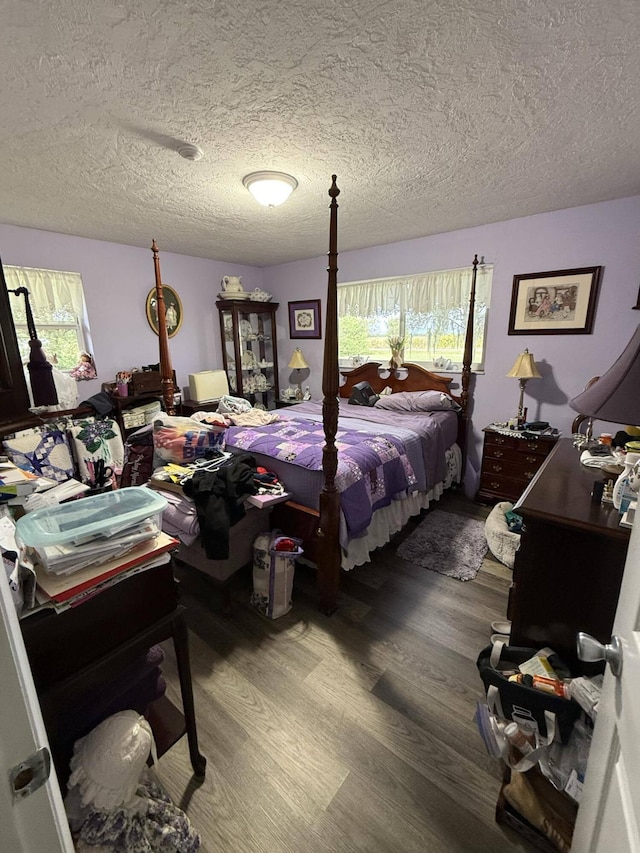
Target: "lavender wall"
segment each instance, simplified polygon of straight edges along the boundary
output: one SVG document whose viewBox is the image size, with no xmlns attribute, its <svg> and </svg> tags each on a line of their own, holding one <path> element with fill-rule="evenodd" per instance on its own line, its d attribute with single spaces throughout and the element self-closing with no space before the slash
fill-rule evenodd
<svg viewBox="0 0 640 853">
<path fill-rule="evenodd" d="M 494 265 L 485 374 L 475 377 L 472 436 L 467 477 L 467 492 L 475 491 L 481 455 L 482 426 L 514 415 L 518 397 L 518 382 L 504 376 L 525 346 L 533 352 L 543 378 L 529 382 L 525 399 L 531 417 L 547 420 L 567 434 L 574 414 L 566 402 L 581 390 L 590 377 L 601 374 L 621 352 L 640 321 L 640 313 L 630 309 L 636 303 L 640 278 L 640 196 L 340 254 L 338 281 L 346 281 L 456 267 L 471 262 L 475 252 Z M 145 318 L 145 297 L 155 282 L 150 250 L 34 230 L 0 225 L 0 254 L 4 263 L 81 272 L 84 282 L 99 378 L 80 387 L 83 398 L 100 389 L 100 381 L 111 381 L 117 371 L 157 361 L 157 340 Z M 184 325 L 171 342 L 171 353 L 179 385 L 184 386 L 190 372 L 222 366 L 216 297 L 223 274 L 242 275 L 245 288 L 264 287 L 280 302 L 278 322 L 280 381 L 285 387 L 296 378 L 285 366 L 296 344 L 300 344 L 310 365 L 308 382 L 314 397 L 320 397 L 323 341 L 294 341 L 289 338 L 287 301 L 325 297 L 327 282 L 325 247 L 316 259 L 261 269 L 161 252 L 162 280 L 176 289 L 183 303 Z M 592 334 L 507 336 L 513 274 L 598 265 L 605 269 Z M 340 218 L 342 227 L 348 222 L 348 192 L 342 192 Z"/>
<path fill-rule="evenodd" d="M 155 284 L 153 258 L 151 250 L 0 224 L 0 256 L 5 265 L 17 265 L 79 272 L 82 276 L 93 341 L 98 380 L 79 383 L 80 399 L 85 399 L 100 390 L 101 382 L 113 381 L 117 372 L 159 361 L 158 339 L 147 323 L 145 307 L 148 292 Z M 171 358 L 179 387 L 186 385 L 191 372 L 222 367 L 218 312 L 215 303 L 223 274 L 241 275 L 246 290 L 262 286 L 262 269 L 190 257 L 162 251 L 162 243 L 159 239 L 162 281 L 177 290 L 183 306 L 183 326 L 170 341 Z"/>
<path fill-rule="evenodd" d="M 481 455 L 482 428 L 493 420 L 503 420 L 517 413 L 518 382 L 504 376 L 526 346 L 533 353 L 543 379 L 529 381 L 524 401 L 530 418 L 545 419 L 568 435 L 575 412 L 566 404 L 592 376 L 602 374 L 620 354 L 640 321 L 640 312 L 631 310 L 637 301 L 640 278 L 640 195 L 630 198 L 570 209 L 368 249 L 342 253 L 339 257 L 339 282 L 457 267 L 471 262 L 475 253 L 494 264 L 493 285 L 489 319 L 485 374 L 475 377 L 473 428 L 466 487 L 469 494 L 475 492 Z M 583 267 L 602 265 L 604 269 L 592 335 L 507 335 L 513 274 Z M 325 298 L 327 281 L 325 256 L 305 262 L 293 263 L 264 270 L 264 286 L 281 304 L 280 365 L 285 364 L 298 341 L 288 341 L 287 299 Z M 302 348 L 311 367 L 309 381 L 314 397 L 320 393 L 323 341 L 303 341 Z M 340 219 L 343 228 L 348 218 L 348 194 L 342 193 Z M 291 380 L 286 368 L 280 380 L 286 384 Z"/>
</svg>

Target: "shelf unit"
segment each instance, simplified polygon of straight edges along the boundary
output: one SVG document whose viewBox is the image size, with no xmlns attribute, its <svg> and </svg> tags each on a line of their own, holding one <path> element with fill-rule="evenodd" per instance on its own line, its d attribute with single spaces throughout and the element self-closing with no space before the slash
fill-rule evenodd
<svg viewBox="0 0 640 853">
<path fill-rule="evenodd" d="M 266 409 L 275 409 L 280 398 L 278 375 L 276 328 L 277 303 L 230 299 L 217 301 L 220 324 L 224 368 L 227 374 L 231 394 L 248 399 L 254 406 L 262 406 Z"/>
</svg>

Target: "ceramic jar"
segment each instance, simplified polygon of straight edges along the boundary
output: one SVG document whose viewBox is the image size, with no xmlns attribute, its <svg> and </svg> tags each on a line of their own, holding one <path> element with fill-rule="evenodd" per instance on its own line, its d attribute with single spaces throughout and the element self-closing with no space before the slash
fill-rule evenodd
<svg viewBox="0 0 640 853">
<path fill-rule="evenodd" d="M 272 298 L 271 294 L 264 291 L 259 288 L 255 288 L 251 294 L 251 299 L 255 301 L 266 302 Z"/>
<path fill-rule="evenodd" d="M 243 292 L 242 280 L 242 276 L 224 276 L 221 283 L 223 291 L 229 293 L 238 293 Z"/>
</svg>

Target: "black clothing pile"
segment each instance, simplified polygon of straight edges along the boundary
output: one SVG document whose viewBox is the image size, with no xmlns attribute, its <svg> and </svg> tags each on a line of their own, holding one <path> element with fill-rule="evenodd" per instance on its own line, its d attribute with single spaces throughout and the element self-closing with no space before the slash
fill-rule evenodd
<svg viewBox="0 0 640 853">
<path fill-rule="evenodd" d="M 222 560 L 229 558 L 229 529 L 245 515 L 244 502 L 247 496 L 255 494 L 257 490 L 255 482 L 256 470 L 255 458 L 246 452 L 235 455 L 214 471 L 196 471 L 192 477 L 183 484 L 183 492 L 195 501 L 201 535 L 201 540 L 208 559 Z"/>
</svg>

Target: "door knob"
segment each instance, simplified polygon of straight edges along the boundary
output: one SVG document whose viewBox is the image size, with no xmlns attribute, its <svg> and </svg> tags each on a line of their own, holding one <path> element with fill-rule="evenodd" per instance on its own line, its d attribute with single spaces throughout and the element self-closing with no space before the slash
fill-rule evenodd
<svg viewBox="0 0 640 853">
<path fill-rule="evenodd" d="M 618 636 L 614 635 L 612 636 L 610 645 L 604 645 L 587 633 L 579 632 L 577 636 L 577 655 L 580 660 L 587 662 L 592 662 L 604 660 L 609 664 L 613 675 L 616 677 L 620 677 L 622 671 L 623 659 L 623 651 L 621 642 Z"/>
</svg>

